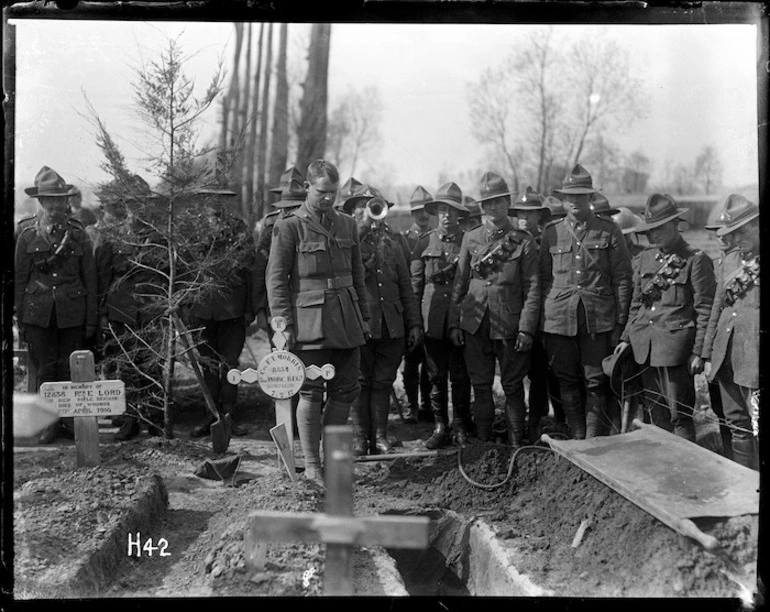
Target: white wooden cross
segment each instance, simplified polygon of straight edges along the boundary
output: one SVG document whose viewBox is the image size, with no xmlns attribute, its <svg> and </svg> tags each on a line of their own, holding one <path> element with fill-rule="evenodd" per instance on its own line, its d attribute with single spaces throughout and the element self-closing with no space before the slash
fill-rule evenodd
<svg viewBox="0 0 770 612">
<path fill-rule="evenodd" d="M 283 317 L 273 317 L 270 323 L 274 333 L 272 340 L 273 346 L 272 351 L 261 360 L 256 370 L 251 368 L 241 371 L 235 368 L 228 371 L 227 381 L 235 385 L 241 382 L 251 383 L 258 382 L 263 391 L 275 400 L 276 426 L 269 431 L 278 448 L 279 458 L 284 464 L 291 479 L 296 480 L 294 449 L 293 423 L 291 399 L 301 388 L 306 378 L 330 380 L 335 374 L 334 365 L 326 364 L 320 367 L 315 365 L 305 366 L 297 356 L 289 351 L 284 350 L 287 341 L 284 332 L 288 324 Z"/>
<path fill-rule="evenodd" d="M 264 567 L 267 543 L 283 541 L 325 542 L 326 556 L 324 567 L 324 595 L 345 596 L 354 594 L 353 569 L 353 551 L 356 546 L 377 546 L 412 549 L 428 549 L 430 520 L 426 517 L 389 516 L 357 517 L 353 516 L 353 476 L 352 431 L 349 426 L 326 426 L 324 433 L 324 443 L 326 490 L 325 513 L 285 513 L 269 511 L 254 511 L 249 514 L 250 527 L 245 539 L 247 565 L 251 571 L 262 571 Z"/>
<path fill-rule="evenodd" d="M 72 381 L 43 383 L 40 387 L 40 396 L 55 406 L 60 417 L 74 417 L 74 422 L 77 462 L 77 468 L 97 466 L 100 462 L 98 430 L 98 417 L 110 416 L 123 414 L 126 408 L 125 397 L 125 384 L 119 380 L 96 380 L 93 352 L 87 350 L 78 350 L 71 353 L 69 360 Z"/>
</svg>

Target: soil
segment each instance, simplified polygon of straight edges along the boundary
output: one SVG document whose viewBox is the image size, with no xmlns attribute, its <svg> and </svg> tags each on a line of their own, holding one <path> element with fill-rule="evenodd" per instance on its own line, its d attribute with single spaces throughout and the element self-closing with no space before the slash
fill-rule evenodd
<svg viewBox="0 0 770 612">
<path fill-rule="evenodd" d="M 189 431 L 205 412 L 202 400 L 190 377 L 178 387 L 176 439 L 167 440 L 142 433 L 139 438 L 122 444 L 111 441 L 116 428 L 105 422 L 100 423 L 101 466 L 76 471 L 73 441 L 63 440 L 50 447 L 18 446 L 14 455 L 15 545 L 16 597 L 46 597 L 51 594 L 19 589 L 26 581 L 61 568 L 92 553 L 140 495 L 143 485 L 158 474 L 166 487 L 169 508 L 164 512 L 155 509 L 141 538 L 166 539 L 170 556 L 120 556 L 111 579 L 77 593 L 82 597 L 309 596 L 322 594 L 325 545 L 296 543 L 270 544 L 263 572 L 248 571 L 243 549 L 249 511 L 261 509 L 291 512 L 323 512 L 324 490 L 303 478 L 292 484 L 279 463 L 268 430 L 274 422 L 272 403 L 255 385 L 241 387 L 237 415 L 250 429 L 248 436 L 232 439 L 227 456 L 239 455 L 242 460 L 234 479 L 223 482 L 202 479 L 192 474 L 207 458 L 214 459 L 209 438 L 190 440 Z M 356 464 L 354 495 L 356 516 L 381 513 L 424 514 L 452 510 L 469 520 L 482 517 L 497 533 L 519 572 L 564 597 L 729 597 L 741 594 L 739 584 L 756 585 L 758 516 L 697 522 L 700 528 L 718 538 L 726 552 L 725 559 L 711 555 L 578 468 L 544 447 L 520 452 L 506 484 L 488 491 L 469 482 L 492 484 L 504 482 L 510 470 L 510 453 L 504 445 L 477 442 L 462 451 L 463 476 L 456 455 Z M 358 549 L 355 555 L 356 594 L 385 595 L 375 578 L 376 550 Z M 401 451 L 418 450 L 431 431 L 431 424 L 405 425 L 394 412 L 388 433 L 402 445 Z M 252 365 L 266 349 L 262 338 L 260 348 L 243 354 L 242 367 Z M 578 548 L 570 544 L 584 519 L 592 521 Z M 707 419 L 701 419 L 701 439 L 715 440 Z M 72 596 L 63 590 L 55 596 Z"/>
</svg>

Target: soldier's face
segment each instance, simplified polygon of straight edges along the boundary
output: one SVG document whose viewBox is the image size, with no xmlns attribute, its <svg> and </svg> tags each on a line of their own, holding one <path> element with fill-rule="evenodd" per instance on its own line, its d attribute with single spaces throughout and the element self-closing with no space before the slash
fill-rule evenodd
<svg viewBox="0 0 770 612">
<path fill-rule="evenodd" d="M 508 210 L 510 201 L 508 196 L 502 196 L 483 201 L 481 204 L 483 213 L 493 222 L 498 222 L 507 217 Z"/>
<path fill-rule="evenodd" d="M 338 183 L 333 181 L 328 176 L 321 176 L 313 179 L 313 182 L 305 182 L 305 187 L 307 191 L 307 202 L 312 207 L 324 211 L 330 210 L 335 200 L 338 189 Z"/>
<path fill-rule="evenodd" d="M 568 213 L 578 220 L 585 220 L 591 213 L 590 194 L 564 194 L 564 200 L 566 203 L 566 208 Z"/>
<path fill-rule="evenodd" d="M 411 212 L 414 221 L 418 226 L 422 230 L 426 231 L 430 228 L 431 220 L 430 215 L 423 209 Z"/>
<path fill-rule="evenodd" d="M 743 255 L 755 255 L 759 253 L 759 224 L 757 220 L 754 220 L 737 229 L 733 232 L 734 236 L 734 241 Z"/>
<path fill-rule="evenodd" d="M 648 233 L 649 243 L 653 246 L 665 250 L 674 244 L 678 231 L 678 219 L 674 219 L 660 226 L 650 229 Z"/>
<path fill-rule="evenodd" d="M 540 218 L 540 212 L 535 210 L 531 211 L 522 211 L 517 211 L 517 216 L 519 220 L 519 228 L 531 232 L 538 230 Z"/>
<path fill-rule="evenodd" d="M 453 231 L 458 228 L 459 211 L 453 207 L 446 204 L 437 204 L 436 211 L 439 227 L 446 231 Z"/>
<path fill-rule="evenodd" d="M 68 199 L 60 197 L 48 197 L 44 196 L 39 198 L 39 201 L 42 208 L 44 217 L 51 223 L 58 224 L 62 224 L 66 219 L 69 207 L 68 206 Z"/>
</svg>

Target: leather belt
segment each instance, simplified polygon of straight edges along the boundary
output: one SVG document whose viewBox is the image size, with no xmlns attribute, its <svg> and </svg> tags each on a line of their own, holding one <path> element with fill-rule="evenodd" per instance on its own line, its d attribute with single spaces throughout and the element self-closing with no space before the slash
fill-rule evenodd
<svg viewBox="0 0 770 612">
<path fill-rule="evenodd" d="M 317 278 L 305 278 L 300 280 L 300 292 L 318 290 L 334 290 L 353 286 L 353 280 L 351 275 L 346 275 L 323 279 Z"/>
</svg>

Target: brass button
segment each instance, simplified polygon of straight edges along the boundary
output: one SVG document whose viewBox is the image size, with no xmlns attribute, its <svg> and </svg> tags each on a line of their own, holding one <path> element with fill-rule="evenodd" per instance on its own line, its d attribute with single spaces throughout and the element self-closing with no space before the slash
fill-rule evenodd
<svg viewBox="0 0 770 612">
<path fill-rule="evenodd" d="M 576 274 L 580 274 L 582 273 L 581 270 L 576 270 Z"/>
<path fill-rule="evenodd" d="M 651 309 L 651 311 L 655 311 L 656 307 L 654 306 L 652 306 Z"/>
</svg>

